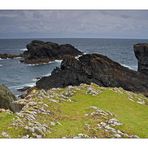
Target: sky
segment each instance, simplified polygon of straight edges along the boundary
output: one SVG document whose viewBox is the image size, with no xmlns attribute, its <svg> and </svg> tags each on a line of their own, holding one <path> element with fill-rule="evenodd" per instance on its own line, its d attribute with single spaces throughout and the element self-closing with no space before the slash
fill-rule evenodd
<svg viewBox="0 0 148 148">
<path fill-rule="evenodd" d="M 40 10 L 35 10 L 31 11 L 27 10 L 0 10 L 0 38 L 129 38 L 148 39 L 148 10 L 121 10 L 123 11 L 115 10 L 84 10 L 80 11 L 76 10 L 44 10 L 46 11 Z"/>
</svg>

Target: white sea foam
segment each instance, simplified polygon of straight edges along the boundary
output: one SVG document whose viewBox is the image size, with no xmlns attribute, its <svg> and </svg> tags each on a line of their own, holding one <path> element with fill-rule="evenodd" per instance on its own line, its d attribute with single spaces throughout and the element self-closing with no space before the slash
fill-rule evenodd
<svg viewBox="0 0 148 148">
<path fill-rule="evenodd" d="M 11 89 L 20 89 L 26 87 L 32 87 L 36 85 L 34 82 L 32 83 L 28 83 L 21 85 L 14 86 L 8 87 Z"/>
<path fill-rule="evenodd" d="M 82 56 L 83 55 L 79 55 L 74 58 L 76 59 L 80 59 L 78 58 Z"/>
<path fill-rule="evenodd" d="M 52 73 L 48 73 L 42 76 L 46 76 L 44 77 L 49 76 L 52 75 L 50 74 Z"/>
<path fill-rule="evenodd" d="M 36 83 L 28 83 L 24 86 L 27 86 L 32 87 L 36 85 Z"/>
<path fill-rule="evenodd" d="M 43 63 L 35 64 L 28 64 L 28 66 L 34 66 L 45 65 L 53 63 L 57 62 L 55 63 L 61 63 L 63 61 L 61 60 L 53 60 L 55 61 L 51 61 L 47 63 Z"/>
<path fill-rule="evenodd" d="M 24 49 L 20 49 L 20 51 L 27 51 L 27 48 L 22 48 Z"/>
<path fill-rule="evenodd" d="M 56 60 L 53 62 L 61 63 L 63 61 L 61 60 Z"/>
<path fill-rule="evenodd" d="M 36 66 L 50 64 L 48 63 L 41 63 L 37 64 L 28 64 L 28 66 Z"/>
<path fill-rule="evenodd" d="M 83 55 L 84 55 L 88 54 L 85 52 L 81 55 L 79 55 L 75 57 L 77 59 Z"/>
<path fill-rule="evenodd" d="M 23 57 L 15 57 L 17 58 L 13 58 L 16 59 L 21 59 Z"/>
<path fill-rule="evenodd" d="M 0 67 L 4 66 L 0 64 Z"/>
<path fill-rule="evenodd" d="M 32 81 L 35 82 L 38 80 L 35 78 L 33 78 Z"/>
<path fill-rule="evenodd" d="M 129 66 L 130 65 L 120 64 L 123 66 L 128 68 L 132 70 L 136 70 L 135 71 L 137 70 L 137 65 Z"/>
</svg>

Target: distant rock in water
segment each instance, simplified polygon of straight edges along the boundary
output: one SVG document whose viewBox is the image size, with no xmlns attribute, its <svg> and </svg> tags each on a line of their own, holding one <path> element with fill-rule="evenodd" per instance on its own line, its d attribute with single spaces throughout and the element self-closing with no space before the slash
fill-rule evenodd
<svg viewBox="0 0 148 148">
<path fill-rule="evenodd" d="M 148 43 L 138 43 L 140 44 L 136 44 L 135 43 L 134 48 L 135 55 L 138 61 L 138 71 L 148 75 Z"/>
<path fill-rule="evenodd" d="M 13 59 L 19 57 L 21 57 L 21 53 L 20 55 L 13 54 L 9 54 L 5 53 L 4 54 L 0 54 L 0 58 L 3 59 Z"/>
<path fill-rule="evenodd" d="M 105 87 L 121 87 L 127 90 L 144 93 L 144 95 L 148 96 L 148 76 L 143 74 L 139 72 L 134 71 L 122 66 L 119 64 L 113 61 L 107 57 L 99 54 L 85 54 L 87 55 L 83 55 L 77 59 L 73 57 L 69 56 L 64 59 L 61 64 L 61 68 L 57 68 L 52 72 L 51 76 L 41 78 L 38 82 L 37 80 L 36 87 L 38 88 L 47 89 L 60 87 L 64 87 L 70 85 L 79 85 L 82 83 L 90 84 L 92 82 Z"/>
<path fill-rule="evenodd" d="M 73 46 L 69 44 L 66 44 L 60 45 L 56 43 L 50 42 L 45 42 L 37 40 L 34 40 L 25 47 L 27 47 L 27 51 L 24 51 L 23 54 L 23 58 L 25 58 L 21 61 L 28 64 L 46 63 L 53 60 L 63 59 L 65 55 L 66 56 L 68 55 L 72 56 L 75 56 L 82 55 L 82 52 L 77 49 Z"/>
</svg>

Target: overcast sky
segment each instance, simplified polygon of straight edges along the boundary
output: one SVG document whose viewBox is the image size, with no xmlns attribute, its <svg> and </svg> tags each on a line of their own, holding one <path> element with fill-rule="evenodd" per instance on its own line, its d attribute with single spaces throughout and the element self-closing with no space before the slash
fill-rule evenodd
<svg viewBox="0 0 148 148">
<path fill-rule="evenodd" d="M 6 11 L 0 10 L 0 38 L 30 38 L 34 37 L 37 38 L 48 38 L 73 37 L 92 38 L 90 37 L 99 38 L 148 38 L 148 11 L 107 11 L 103 10 L 97 11 L 76 11 L 78 10 L 72 11 L 32 11 Z"/>
</svg>

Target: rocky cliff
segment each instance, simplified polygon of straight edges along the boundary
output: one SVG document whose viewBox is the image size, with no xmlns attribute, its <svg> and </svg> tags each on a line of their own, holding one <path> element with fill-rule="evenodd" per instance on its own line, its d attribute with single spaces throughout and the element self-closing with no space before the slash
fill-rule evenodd
<svg viewBox="0 0 148 148">
<path fill-rule="evenodd" d="M 64 59 L 61 64 L 61 68 L 57 68 L 52 72 L 51 76 L 41 78 L 35 85 L 39 88 L 47 89 L 57 87 L 64 87 L 70 85 L 79 85 L 82 83 L 90 84 L 92 82 L 97 84 L 101 86 L 110 87 L 121 87 L 127 90 L 144 93 L 146 95 L 148 95 L 148 76 L 139 72 L 133 71 L 125 67 L 124 67 L 108 58 L 108 57 L 98 54 L 85 54 L 87 55 L 83 55 L 77 59 L 73 57 L 69 56 Z"/>
<path fill-rule="evenodd" d="M 136 44 L 135 43 L 134 48 L 135 55 L 138 61 L 138 71 L 140 72 L 148 75 L 148 43 L 138 43 L 140 44 Z"/>
</svg>

